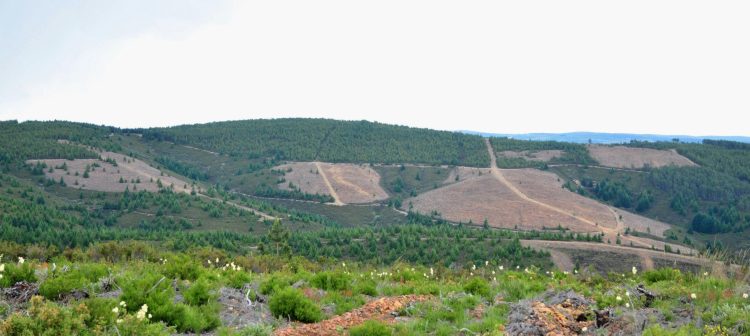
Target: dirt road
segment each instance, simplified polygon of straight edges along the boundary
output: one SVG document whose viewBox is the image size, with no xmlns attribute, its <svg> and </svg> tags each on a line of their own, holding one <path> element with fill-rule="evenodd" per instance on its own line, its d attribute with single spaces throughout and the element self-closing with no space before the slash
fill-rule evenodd
<svg viewBox="0 0 750 336">
<path fill-rule="evenodd" d="M 333 205 L 338 205 L 340 206 L 345 204 L 340 200 L 340 199 L 325 173 L 320 164 L 320 162 L 316 161 L 315 164 L 316 168 L 318 172 L 322 178 L 329 191 L 330 194 L 334 199 Z"/>
</svg>

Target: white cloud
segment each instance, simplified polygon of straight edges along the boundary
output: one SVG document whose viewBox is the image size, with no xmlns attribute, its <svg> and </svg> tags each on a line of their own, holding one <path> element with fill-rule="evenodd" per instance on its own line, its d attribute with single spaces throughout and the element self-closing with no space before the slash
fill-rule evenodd
<svg viewBox="0 0 750 336">
<path fill-rule="evenodd" d="M 30 88 L 26 100 L 0 103 L 0 118 L 39 119 L 67 119 L 127 126 L 152 126 L 220 120 L 292 116 L 362 119 L 444 129 L 470 129 L 494 132 L 565 131 L 583 130 L 662 133 L 718 134 L 749 134 L 744 115 L 750 110 L 750 58 L 748 4 L 744 2 L 654 1 L 609 2 L 589 1 L 448 2 L 444 1 L 272 1 L 268 2 L 237 2 L 229 20 L 204 24 L 176 38 L 151 33 L 112 42 L 104 48 L 91 49 L 79 63 Z"/>
</svg>

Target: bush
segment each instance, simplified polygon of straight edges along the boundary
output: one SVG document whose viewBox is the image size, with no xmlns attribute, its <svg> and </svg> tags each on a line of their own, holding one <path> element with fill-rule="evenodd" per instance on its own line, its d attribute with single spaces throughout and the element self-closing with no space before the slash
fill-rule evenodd
<svg viewBox="0 0 750 336">
<path fill-rule="evenodd" d="M 319 272 L 311 279 L 311 283 L 314 287 L 325 290 L 344 290 L 350 288 L 350 277 L 344 273 L 336 272 Z"/>
<path fill-rule="evenodd" d="M 164 273 L 167 277 L 193 281 L 199 278 L 203 270 L 201 265 L 191 257 L 184 255 L 174 256 L 170 259 L 168 258 L 164 265 Z"/>
<path fill-rule="evenodd" d="M 373 296 L 373 297 L 378 295 L 377 291 L 377 287 L 375 282 L 371 280 L 366 280 L 362 281 L 359 281 L 355 287 L 355 292 L 361 294 L 367 295 L 369 296 Z"/>
<path fill-rule="evenodd" d="M 13 263 L 9 264 L 5 264 L 5 270 L 1 273 L 2 277 L 0 280 L 0 288 L 4 288 L 13 286 L 18 282 L 24 281 L 29 282 L 36 282 L 37 278 L 34 271 L 34 268 L 28 263 L 18 264 Z"/>
<path fill-rule="evenodd" d="M 464 291 L 471 294 L 476 295 L 484 296 L 486 297 L 490 295 L 490 289 L 489 285 L 486 280 L 478 277 L 475 277 L 470 280 L 464 285 Z"/>
<path fill-rule="evenodd" d="M 126 302 L 129 310 L 134 311 L 139 309 L 143 304 L 147 304 L 155 321 L 162 321 L 177 328 L 178 332 L 193 332 L 198 333 L 216 328 L 221 324 L 218 314 L 218 305 L 214 304 L 195 306 L 184 304 L 177 304 L 173 302 L 175 293 L 171 283 L 159 273 L 147 271 L 120 281 L 123 292 L 121 299 Z M 196 295 L 200 292 L 196 290 Z"/>
<path fill-rule="evenodd" d="M 319 307 L 313 301 L 306 297 L 300 290 L 289 287 L 276 291 L 276 293 L 270 298 L 269 307 L 274 316 L 288 318 L 298 321 L 307 323 L 320 321 L 323 315 Z"/>
<path fill-rule="evenodd" d="M 349 336 L 388 336 L 392 335 L 391 328 L 387 325 L 381 322 L 373 320 L 369 320 L 358 326 L 352 327 L 349 332 Z"/>
<path fill-rule="evenodd" d="M 81 289 L 93 282 L 97 281 L 108 273 L 106 266 L 98 264 L 82 264 L 66 272 L 53 272 L 40 286 L 39 293 L 46 298 L 52 300 L 60 298 L 60 295 L 68 293 L 76 289 Z"/>
<path fill-rule="evenodd" d="M 194 283 L 186 290 L 184 292 L 184 299 L 187 304 L 195 306 L 204 305 L 208 303 L 212 299 L 216 296 L 210 292 L 212 289 L 208 282 L 205 278 L 200 278 Z"/>
<path fill-rule="evenodd" d="M 672 281 L 677 279 L 681 277 L 681 273 L 679 270 L 670 268 L 662 268 L 657 270 L 652 270 L 644 272 L 643 276 L 648 283 L 653 283 L 663 281 Z"/>
<path fill-rule="evenodd" d="M 286 276 L 279 274 L 274 274 L 261 284 L 260 289 L 260 293 L 267 295 L 271 294 L 279 290 L 289 286 L 292 284 L 292 279 Z"/>
<path fill-rule="evenodd" d="M 228 271 L 224 273 L 223 279 L 225 279 L 225 283 L 229 286 L 233 288 L 237 288 L 237 289 L 241 288 L 246 284 L 250 283 L 253 280 L 249 273 L 242 271 Z"/>
</svg>

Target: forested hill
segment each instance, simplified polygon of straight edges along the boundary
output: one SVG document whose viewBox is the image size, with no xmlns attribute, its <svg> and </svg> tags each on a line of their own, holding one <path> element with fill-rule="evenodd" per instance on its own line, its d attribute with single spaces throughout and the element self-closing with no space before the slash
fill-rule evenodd
<svg viewBox="0 0 750 336">
<path fill-rule="evenodd" d="M 480 136 L 451 132 L 391 125 L 364 121 L 342 121 L 323 119 L 273 119 L 218 122 L 213 123 L 133 130 L 144 135 L 144 139 L 168 141 L 230 155 L 251 158 L 273 156 L 277 159 L 297 161 L 311 161 L 316 160 L 332 162 L 448 164 L 471 166 L 489 166 L 489 158 Z"/>
</svg>

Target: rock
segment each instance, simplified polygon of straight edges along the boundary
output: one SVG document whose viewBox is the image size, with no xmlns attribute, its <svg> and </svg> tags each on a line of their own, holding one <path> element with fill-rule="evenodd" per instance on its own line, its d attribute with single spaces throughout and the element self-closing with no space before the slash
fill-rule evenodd
<svg viewBox="0 0 750 336">
<path fill-rule="evenodd" d="M 585 329 L 592 329 L 595 325 L 595 315 L 591 308 L 594 302 L 574 292 L 548 292 L 534 300 L 527 300 L 512 304 L 506 329 L 507 335 L 526 335 L 530 336 L 561 335 L 578 335 Z"/>
</svg>

